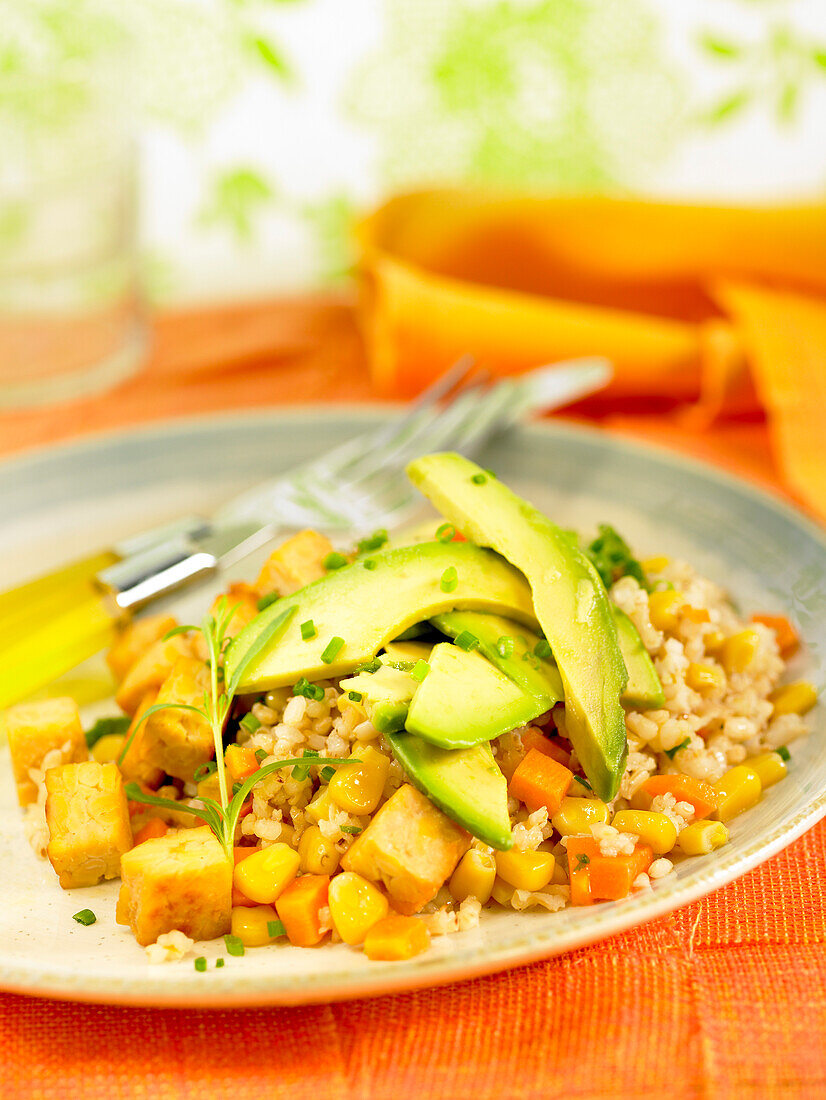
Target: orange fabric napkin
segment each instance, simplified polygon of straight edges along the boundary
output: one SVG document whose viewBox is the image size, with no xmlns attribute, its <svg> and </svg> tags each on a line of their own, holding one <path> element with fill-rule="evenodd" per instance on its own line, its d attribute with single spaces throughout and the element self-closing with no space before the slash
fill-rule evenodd
<svg viewBox="0 0 826 1100">
<path fill-rule="evenodd" d="M 700 430 L 720 414 L 742 417 L 765 411 L 781 471 L 797 497 L 822 518 L 826 517 L 826 436 L 820 396 L 826 388 L 826 205 L 764 208 L 705 207 L 594 198 L 495 196 L 465 191 L 435 191 L 399 196 L 379 209 L 360 227 L 363 325 L 374 378 L 383 393 L 413 394 L 425 386 L 461 354 L 471 352 L 485 370 L 505 374 L 571 356 L 602 354 L 613 360 L 616 374 L 605 396 L 609 400 L 692 406 L 683 420 Z"/>
<path fill-rule="evenodd" d="M 0 993 L 0 1099 L 5 1100 L 117 1100 L 142 1096 L 167 1100 L 231 1100 L 259 1095 L 297 1100 L 670 1100 L 809 1100 L 826 1094 L 826 825 L 824 821 L 785 851 L 732 886 L 647 926 L 560 958 L 473 982 L 368 1001 L 293 1009 L 254 1009 L 229 1012 L 167 1011 L 64 1004 Z M 142 375 L 111 392 L 79 403 L 0 417 L 0 449 L 11 450 L 145 419 L 272 403 L 373 397 L 352 309 L 342 302 L 313 300 L 240 306 L 163 317 L 158 323 L 155 357 Z M 623 410 L 619 400 L 597 407 L 601 423 L 679 447 L 772 486 L 778 484 L 761 422 L 726 422 L 705 433 L 659 413 Z"/>
</svg>

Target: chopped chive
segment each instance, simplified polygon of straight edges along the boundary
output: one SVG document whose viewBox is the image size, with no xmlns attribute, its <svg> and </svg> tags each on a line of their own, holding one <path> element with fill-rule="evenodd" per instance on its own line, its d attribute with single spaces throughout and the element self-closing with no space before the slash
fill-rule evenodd
<svg viewBox="0 0 826 1100">
<path fill-rule="evenodd" d="M 493 479 L 496 479 L 496 475 L 494 471 L 490 469 L 486 469 L 485 472 L 488 476 L 489 477 Z"/>
<path fill-rule="evenodd" d="M 691 742 L 689 737 L 687 737 L 679 744 L 670 749 L 664 751 L 669 758 L 673 760 L 677 752 L 689 747 Z"/>
<path fill-rule="evenodd" d="M 363 698 L 363 693 L 356 691 L 348 691 L 348 699 L 354 702 L 362 702 Z"/>
<path fill-rule="evenodd" d="M 215 968 L 221 968 L 225 965 L 225 961 L 223 957 L 219 957 L 215 963 Z"/>
<path fill-rule="evenodd" d="M 484 484 L 487 480 L 487 476 L 483 472 L 478 474 L 474 474 L 470 479 L 473 484 L 480 485 Z"/>
<path fill-rule="evenodd" d="M 203 764 L 196 768 L 193 774 L 193 778 L 196 783 L 200 783 L 217 771 L 217 765 L 214 760 L 207 763 Z"/>
<path fill-rule="evenodd" d="M 536 656 L 542 659 L 547 659 L 551 657 L 552 651 L 550 646 L 546 639 L 540 639 L 536 644 L 533 651 Z"/>
<path fill-rule="evenodd" d="M 272 592 L 260 598 L 257 603 L 257 610 L 260 612 L 264 610 L 273 604 L 280 598 L 277 592 Z"/>
<path fill-rule="evenodd" d="M 320 769 L 319 774 L 321 779 L 328 784 L 335 774 L 335 769 L 331 766 L 325 766 Z"/>
<path fill-rule="evenodd" d="M 522 661 L 528 663 L 532 668 L 537 669 L 539 668 L 539 661 L 535 654 L 529 651 L 525 651 L 522 655 Z"/>
<path fill-rule="evenodd" d="M 227 934 L 223 936 L 227 953 L 229 956 L 243 956 L 245 952 L 244 944 L 239 937 L 231 934 Z"/>
<path fill-rule="evenodd" d="M 255 751 L 255 755 L 257 762 L 261 763 L 265 760 L 268 754 L 267 754 L 266 750 L 260 748 Z"/>
<path fill-rule="evenodd" d="M 374 673 L 378 671 L 382 664 L 382 663 L 377 657 L 370 661 L 358 666 L 356 670 L 355 669 L 356 674 L 365 673 Z"/>
<path fill-rule="evenodd" d="M 80 911 L 74 914 L 72 919 L 84 926 L 89 926 L 95 923 L 97 918 L 93 911 L 87 908 Z"/>
<path fill-rule="evenodd" d="M 456 529 L 454 525 L 449 523 L 443 523 L 436 529 L 436 536 L 439 541 L 443 543 L 448 543 L 452 541 L 456 533 Z"/>
<path fill-rule="evenodd" d="M 277 938 L 286 935 L 286 930 L 282 920 L 275 920 L 267 922 L 267 927 L 268 935 L 272 938 Z"/>
<path fill-rule="evenodd" d="M 194 967 L 196 971 L 201 972 L 205 972 L 207 968 L 207 958 L 201 956 L 194 959 Z"/>
<path fill-rule="evenodd" d="M 308 778 L 310 771 L 310 765 L 295 765 L 292 769 L 292 777 L 297 780 L 302 782 Z M 316 750 L 305 749 L 302 754 L 303 759 L 308 757 L 317 759 L 319 754 Z"/>
<path fill-rule="evenodd" d="M 361 540 L 357 544 L 358 553 L 368 553 L 380 549 L 388 540 L 388 533 L 386 529 L 379 529 L 371 535 Z"/>
<path fill-rule="evenodd" d="M 261 725 L 261 723 L 257 717 L 251 712 L 243 716 L 238 724 L 250 733 L 254 733 Z"/>
<path fill-rule="evenodd" d="M 301 636 L 303 640 L 307 640 L 311 639 L 317 635 L 317 630 L 312 620 L 307 620 L 300 625 Z"/>
<path fill-rule="evenodd" d="M 305 677 L 301 677 L 292 688 L 293 695 L 300 696 L 317 701 L 322 701 L 324 697 L 324 689 L 319 685 L 311 684 Z"/>
<path fill-rule="evenodd" d="M 496 647 L 497 651 L 502 658 L 508 658 L 512 656 L 515 644 L 513 638 L 506 636 L 501 636 L 496 643 Z"/>
<path fill-rule="evenodd" d="M 430 670 L 430 666 L 427 661 L 420 659 L 416 663 L 410 673 L 413 679 L 420 683 L 426 678 Z"/>
<path fill-rule="evenodd" d="M 576 859 L 577 857 L 577 869 L 584 867 L 590 863 L 590 859 L 588 855 L 584 853 L 578 853 Z"/>
<path fill-rule="evenodd" d="M 574 779 L 587 789 L 587 790 L 592 791 L 592 787 L 590 783 L 586 778 L 581 776 L 575 775 Z"/>
<path fill-rule="evenodd" d="M 443 571 L 440 582 L 441 590 L 446 593 L 454 592 L 458 584 L 458 576 L 456 568 L 453 565 Z"/>
<path fill-rule="evenodd" d="M 340 553 L 336 551 L 333 551 L 326 556 L 323 561 L 324 568 L 328 570 L 334 570 L 339 569 L 347 565 L 347 559 Z"/>
<path fill-rule="evenodd" d="M 341 832 L 352 835 L 357 835 L 363 830 L 361 826 L 346 825 L 342 825 L 340 828 Z"/>
<path fill-rule="evenodd" d="M 343 638 L 335 635 L 329 642 L 321 654 L 321 661 L 326 664 L 330 664 L 333 662 L 345 643 Z"/>
<path fill-rule="evenodd" d="M 791 758 L 791 754 L 786 746 L 779 746 L 775 751 L 784 761 L 788 762 Z"/>
<path fill-rule="evenodd" d="M 364 568 L 371 571 L 376 569 L 378 564 L 374 559 L 367 559 L 362 562 Z"/>
<path fill-rule="evenodd" d="M 458 634 L 454 640 L 454 644 L 465 651 L 469 651 L 479 646 L 479 639 L 467 630 L 463 630 Z"/>
</svg>

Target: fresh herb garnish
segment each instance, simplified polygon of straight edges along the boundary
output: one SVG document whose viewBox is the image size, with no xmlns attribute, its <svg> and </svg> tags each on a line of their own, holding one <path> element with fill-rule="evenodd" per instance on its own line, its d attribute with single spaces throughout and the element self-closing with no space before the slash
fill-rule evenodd
<svg viewBox="0 0 826 1100">
<path fill-rule="evenodd" d="M 512 656 L 515 643 L 513 638 L 508 636 L 501 636 L 496 643 L 496 647 L 497 651 L 502 658 L 508 658 Z"/>
<path fill-rule="evenodd" d="M 215 968 L 221 968 L 225 966 L 225 961 L 223 957 L 219 957 L 215 963 Z"/>
<path fill-rule="evenodd" d="M 670 749 L 664 750 L 665 754 L 672 760 L 673 760 L 677 752 L 689 747 L 691 742 L 690 737 L 686 737 L 681 743 Z"/>
<path fill-rule="evenodd" d="M 544 659 L 548 659 L 552 656 L 552 651 L 550 646 L 546 639 L 540 639 L 536 644 L 533 651 L 538 658 Z"/>
<path fill-rule="evenodd" d="M 784 761 L 788 762 L 791 758 L 791 754 L 786 746 L 779 746 L 775 751 Z"/>
<path fill-rule="evenodd" d="M 225 934 L 224 940 L 227 953 L 231 956 L 243 956 L 245 952 L 244 944 L 239 937 L 231 934 Z"/>
<path fill-rule="evenodd" d="M 445 569 L 441 577 L 440 584 L 441 590 L 446 593 L 454 592 L 458 584 L 458 576 L 456 568 L 453 565 Z"/>
<path fill-rule="evenodd" d="M 323 561 L 323 565 L 326 570 L 336 570 L 348 565 L 346 557 L 337 551 L 333 551 L 326 556 Z"/>
<path fill-rule="evenodd" d="M 239 725 L 252 735 L 261 725 L 261 723 L 257 717 L 251 712 L 249 712 L 240 719 Z"/>
<path fill-rule="evenodd" d="M 463 630 L 455 637 L 454 642 L 458 647 L 466 651 L 469 651 L 479 646 L 479 639 L 468 630 Z"/>
<path fill-rule="evenodd" d="M 410 673 L 413 679 L 420 683 L 426 678 L 430 670 L 430 666 L 428 662 L 420 658 L 415 664 Z"/>
<path fill-rule="evenodd" d="M 263 748 L 255 749 L 255 754 L 256 760 L 260 763 L 264 761 L 267 757 L 268 753 Z"/>
<path fill-rule="evenodd" d="M 303 640 L 309 640 L 313 638 L 317 635 L 317 630 L 312 620 L 307 620 L 300 625 L 301 636 Z"/>
<path fill-rule="evenodd" d="M 335 768 L 328 766 L 324 766 L 319 771 L 319 775 L 322 781 L 328 783 L 332 779 L 335 774 Z"/>
<path fill-rule="evenodd" d="M 623 576 L 628 575 L 637 580 L 641 587 L 649 591 L 649 586 L 640 562 L 633 556 L 627 543 L 611 525 L 601 523 L 598 528 L 600 534 L 590 544 L 585 551 L 599 574 L 606 588 L 610 587 Z"/>
<path fill-rule="evenodd" d="M 102 737 L 112 735 L 125 735 L 131 723 L 131 718 L 127 715 L 108 717 L 98 719 L 92 727 L 84 733 L 88 748 L 93 747 Z"/>
<path fill-rule="evenodd" d="M 273 592 L 261 597 L 257 602 L 257 610 L 260 612 L 266 609 L 278 600 L 280 597 L 277 592 Z"/>
<path fill-rule="evenodd" d="M 357 835 L 363 831 L 362 826 L 345 825 L 340 826 L 340 831 L 347 834 L 353 835 Z"/>
<path fill-rule="evenodd" d="M 311 684 L 305 675 L 301 679 L 296 681 L 293 685 L 293 695 L 303 695 L 305 699 L 314 699 L 319 704 L 324 697 L 324 688 L 319 684 Z"/>
<path fill-rule="evenodd" d="M 590 863 L 590 859 L 588 855 L 584 853 L 578 853 L 576 859 L 577 857 L 577 868 L 575 869 L 580 869 L 586 866 Z"/>
<path fill-rule="evenodd" d="M 365 559 L 362 563 L 363 567 L 368 570 L 371 571 L 376 569 L 378 564 L 375 559 Z"/>
<path fill-rule="evenodd" d="M 575 774 L 574 779 L 588 790 L 592 791 L 593 788 L 587 778 Z"/>
<path fill-rule="evenodd" d="M 267 922 L 267 928 L 268 934 L 272 939 L 287 935 L 286 934 L 286 930 L 282 920 L 274 920 Z"/>
<path fill-rule="evenodd" d="M 354 674 L 367 673 L 376 673 L 382 665 L 382 662 L 377 657 L 357 667 Z"/>
<path fill-rule="evenodd" d="M 207 958 L 201 956 L 194 959 L 194 969 L 199 972 L 205 972 L 207 968 Z"/>
<path fill-rule="evenodd" d="M 302 782 L 308 778 L 310 771 L 310 765 L 305 764 L 301 764 L 293 768 L 292 774 L 292 778 Z M 304 758 L 313 758 L 318 759 L 319 755 L 317 750 L 304 749 L 302 756 Z"/>
<path fill-rule="evenodd" d="M 487 479 L 487 475 L 483 473 L 479 473 L 473 475 L 470 480 L 473 484 L 477 485 L 481 485 L 486 483 Z"/>
<path fill-rule="evenodd" d="M 96 916 L 92 910 L 88 909 L 83 909 L 73 915 L 73 920 L 84 926 L 89 926 L 96 923 Z"/>
<path fill-rule="evenodd" d="M 439 541 L 443 543 L 448 543 L 452 541 L 456 533 L 456 529 L 454 525 L 446 522 L 440 525 L 436 531 L 436 536 Z"/>
<path fill-rule="evenodd" d="M 386 529 L 379 529 L 371 535 L 361 540 L 357 544 L 357 549 L 360 554 L 372 552 L 378 550 L 387 542 L 389 537 Z"/>
<path fill-rule="evenodd" d="M 349 700 L 355 702 L 359 703 L 363 701 L 363 693 L 356 691 L 349 691 L 347 696 Z"/>
<path fill-rule="evenodd" d="M 333 662 L 345 643 L 343 638 L 335 635 L 329 642 L 321 654 L 320 658 L 323 663 L 330 664 Z"/>
<path fill-rule="evenodd" d="M 217 765 L 215 761 L 210 761 L 196 768 L 193 774 L 193 779 L 196 784 L 202 782 L 217 771 Z"/>
</svg>

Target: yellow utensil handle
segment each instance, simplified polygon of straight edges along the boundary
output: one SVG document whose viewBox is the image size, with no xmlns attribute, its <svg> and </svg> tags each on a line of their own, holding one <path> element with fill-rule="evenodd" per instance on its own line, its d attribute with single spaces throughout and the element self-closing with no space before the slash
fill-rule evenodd
<svg viewBox="0 0 826 1100">
<path fill-rule="evenodd" d="M 76 606 L 87 598 L 92 588 L 91 583 L 98 573 L 119 561 L 119 556 L 113 552 L 107 551 L 93 555 L 4 592 L 0 593 L 0 623 L 4 629 L 13 623 L 36 622 L 40 613 L 53 614 L 61 609 Z"/>
</svg>

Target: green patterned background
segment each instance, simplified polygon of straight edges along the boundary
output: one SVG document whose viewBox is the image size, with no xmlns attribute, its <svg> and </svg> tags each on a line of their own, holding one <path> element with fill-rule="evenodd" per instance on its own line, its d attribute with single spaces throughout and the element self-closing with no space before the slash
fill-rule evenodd
<svg viewBox="0 0 826 1100">
<path fill-rule="evenodd" d="M 807 0 L 127 0 L 0 0 L 0 134 L 47 134 L 42 172 L 49 173 L 63 154 L 76 157 L 82 137 L 72 132 L 75 88 L 61 78 L 68 65 L 103 64 L 120 49 L 112 18 L 123 21 L 134 46 L 133 84 L 119 62 L 112 103 L 125 94 L 134 107 L 141 154 L 141 249 L 149 291 L 160 300 L 251 295 L 341 281 L 351 260 L 347 229 L 353 214 L 396 188 L 451 182 L 751 201 L 793 195 L 826 195 L 826 2 Z M 101 117 L 87 158 L 119 139 L 123 115 Z M 14 201 L 3 201 L 4 169 L 0 164 L 0 241 L 21 231 Z M 40 82 L 37 96 L 25 92 L 31 80 Z"/>
</svg>

